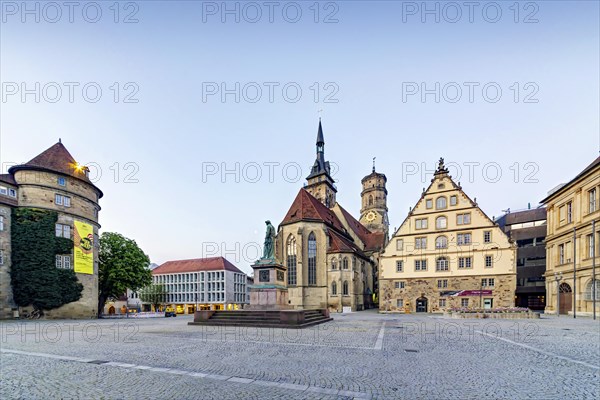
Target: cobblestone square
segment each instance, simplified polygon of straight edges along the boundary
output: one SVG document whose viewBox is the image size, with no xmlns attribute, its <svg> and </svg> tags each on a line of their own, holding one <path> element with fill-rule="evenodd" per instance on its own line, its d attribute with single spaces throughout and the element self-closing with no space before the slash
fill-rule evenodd
<svg viewBox="0 0 600 400">
<path fill-rule="evenodd" d="M 76 321 L 9 321 L 1 323 L 1 397 L 7 399 L 20 398 L 197 399 L 364 399 L 592 399 L 600 397 L 600 334 L 598 322 L 590 319 L 547 316 L 537 320 L 455 320 L 433 315 L 378 314 L 374 311 L 334 315 L 334 321 L 303 330 L 187 326 L 191 317 L 148 319 Z"/>
</svg>

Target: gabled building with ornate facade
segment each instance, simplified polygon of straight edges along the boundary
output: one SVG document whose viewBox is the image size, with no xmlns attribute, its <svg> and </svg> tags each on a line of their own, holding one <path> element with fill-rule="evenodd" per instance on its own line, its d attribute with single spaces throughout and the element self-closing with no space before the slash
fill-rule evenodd
<svg viewBox="0 0 600 400">
<path fill-rule="evenodd" d="M 339 204 L 336 199 L 337 189 L 331 174 L 329 162 L 325 160 L 324 149 L 325 142 L 321 122 L 319 122 L 316 146 L 317 156 L 307 180 L 307 185 L 299 191 L 287 214 L 279 225 L 276 241 L 276 259 L 287 267 L 287 281 L 289 304 L 299 309 L 327 308 L 333 311 L 360 310 L 376 306 L 373 294 L 377 291 L 377 268 L 379 256 L 387 240 L 387 209 L 385 197 L 379 197 L 377 202 L 365 200 L 365 196 L 380 192 L 387 194 L 385 187 L 385 175 L 374 172 L 363 180 L 363 206 L 361 210 L 361 221 L 371 212 L 377 212 L 378 216 L 369 218 L 370 224 L 368 229 Z M 365 182 L 377 185 L 377 191 L 365 190 Z"/>
<path fill-rule="evenodd" d="M 393 235 L 380 259 L 380 310 L 406 312 L 433 312 L 452 307 L 483 308 L 508 307 L 514 305 L 514 296 L 516 285 L 516 247 L 505 234 L 451 178 L 441 159 L 430 185 L 423 193 L 400 227 Z"/>
</svg>

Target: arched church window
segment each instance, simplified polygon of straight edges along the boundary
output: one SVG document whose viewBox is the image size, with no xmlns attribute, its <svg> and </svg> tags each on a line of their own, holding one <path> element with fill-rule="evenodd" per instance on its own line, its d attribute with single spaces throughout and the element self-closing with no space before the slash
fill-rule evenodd
<svg viewBox="0 0 600 400">
<path fill-rule="evenodd" d="M 287 247 L 286 245 L 287 253 L 287 263 L 288 281 L 288 285 L 297 285 L 297 261 L 296 244 L 296 240 L 294 236 L 290 235 L 287 241 Z"/>
<path fill-rule="evenodd" d="M 316 272 L 317 252 L 317 248 L 316 237 L 314 233 L 315 232 L 311 232 L 308 237 L 308 285 L 316 285 L 317 276 Z"/>
</svg>

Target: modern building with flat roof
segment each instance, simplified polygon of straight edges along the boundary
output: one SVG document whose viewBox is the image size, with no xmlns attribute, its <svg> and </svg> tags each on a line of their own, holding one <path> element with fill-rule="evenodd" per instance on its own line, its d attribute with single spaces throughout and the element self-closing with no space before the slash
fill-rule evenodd
<svg viewBox="0 0 600 400">
<path fill-rule="evenodd" d="M 519 307 L 525 307 L 535 310 L 543 311 L 545 307 L 546 289 L 545 285 L 546 257 L 545 239 L 546 235 L 546 210 L 543 206 L 538 208 L 515 211 L 509 211 L 495 221 L 517 245 L 517 283 L 515 295 L 515 305 Z"/>
<path fill-rule="evenodd" d="M 246 293 L 247 277 L 244 273 L 223 257 L 168 261 L 153 270 L 153 283 L 165 285 L 167 306 L 173 307 L 177 313 L 193 314 L 194 310 L 235 310 L 240 309 L 248 302 Z"/>
</svg>

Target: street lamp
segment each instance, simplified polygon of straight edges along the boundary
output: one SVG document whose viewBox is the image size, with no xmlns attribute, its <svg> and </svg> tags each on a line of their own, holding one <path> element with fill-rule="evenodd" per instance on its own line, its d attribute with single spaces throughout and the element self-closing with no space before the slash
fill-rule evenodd
<svg viewBox="0 0 600 400">
<path fill-rule="evenodd" d="M 563 276 L 562 272 L 558 273 L 555 272 L 554 275 L 554 279 L 557 285 L 557 294 L 556 292 L 557 298 L 557 304 L 556 313 L 557 317 L 561 314 L 559 313 L 560 305 L 560 282 L 563 278 Z"/>
</svg>

